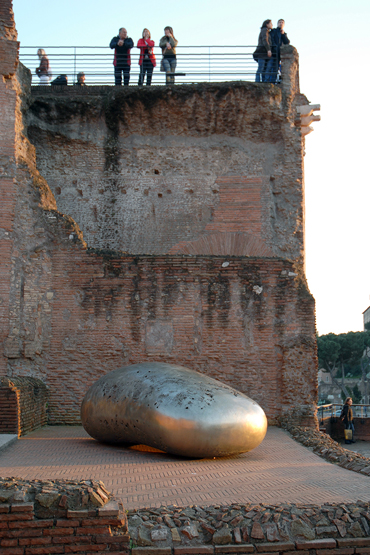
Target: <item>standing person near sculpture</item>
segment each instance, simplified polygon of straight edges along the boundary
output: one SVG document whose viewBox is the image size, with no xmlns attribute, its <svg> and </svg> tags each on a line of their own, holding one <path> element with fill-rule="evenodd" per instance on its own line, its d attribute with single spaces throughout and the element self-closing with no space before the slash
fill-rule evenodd
<svg viewBox="0 0 370 555">
<path fill-rule="evenodd" d="M 122 83 L 122 71 L 124 76 L 124 85 L 129 86 L 131 60 L 130 55 L 130 50 L 134 45 L 133 40 L 127 36 L 127 30 L 123 27 L 119 29 L 119 36 L 113 37 L 110 43 L 110 48 L 115 50 L 113 65 L 114 65 L 115 85 L 119 87 Z"/>
<path fill-rule="evenodd" d="M 52 75 L 48 58 L 45 53 L 44 49 L 38 49 L 37 54 L 39 58 L 40 62 L 40 64 L 38 68 L 35 69 L 36 73 L 40 80 L 39 84 L 42 85 L 48 85 Z"/>
<path fill-rule="evenodd" d="M 258 44 L 253 56 L 254 59 L 258 64 L 256 75 L 255 82 L 269 82 L 273 68 L 272 45 L 270 34 L 272 27 L 272 21 L 269 19 L 263 22 L 258 39 Z"/>
<path fill-rule="evenodd" d="M 150 31 L 146 28 L 143 28 L 142 38 L 138 40 L 137 46 L 140 50 L 140 59 L 139 57 L 140 72 L 138 84 L 139 86 L 143 85 L 145 74 L 147 72 L 147 86 L 151 85 L 152 76 L 153 70 L 156 65 L 156 59 L 153 50 L 155 44 L 151 37 Z"/>
<path fill-rule="evenodd" d="M 279 19 L 277 24 L 277 28 L 272 29 L 270 35 L 272 43 L 272 55 L 274 63 L 272 78 L 271 82 L 276 83 L 277 79 L 280 62 L 280 49 L 282 44 L 286 45 L 290 44 L 290 40 L 288 39 L 287 35 L 284 30 L 285 23 L 284 19 Z"/>
<path fill-rule="evenodd" d="M 344 423 L 346 431 L 347 430 L 352 430 L 352 440 L 346 439 L 345 438 L 345 443 L 347 444 L 354 443 L 354 439 L 353 438 L 354 434 L 353 413 L 351 406 L 353 401 L 351 397 L 347 397 L 341 413 L 341 419 Z"/>
<path fill-rule="evenodd" d="M 164 70 L 166 73 L 166 85 L 174 84 L 175 80 L 173 75 L 169 75 L 170 73 L 174 73 L 176 68 L 177 63 L 176 56 L 176 47 L 178 42 L 174 36 L 172 27 L 167 26 L 163 29 L 165 34 L 160 40 L 159 45 L 162 50 L 163 58 L 162 62 Z"/>
</svg>

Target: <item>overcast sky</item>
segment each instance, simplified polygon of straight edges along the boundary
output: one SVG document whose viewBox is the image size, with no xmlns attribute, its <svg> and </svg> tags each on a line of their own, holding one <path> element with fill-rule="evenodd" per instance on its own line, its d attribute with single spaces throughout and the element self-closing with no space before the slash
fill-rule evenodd
<svg viewBox="0 0 370 555">
<path fill-rule="evenodd" d="M 318 334 L 363 330 L 362 312 L 370 305 L 370 258 L 367 250 L 370 197 L 369 84 L 369 34 L 366 27 L 370 18 L 370 1 L 313 0 L 308 4 L 296 0 L 255 2 L 236 0 L 232 2 L 209 0 L 200 2 L 193 0 L 159 3 L 146 0 L 127 2 L 92 0 L 53 2 L 14 0 L 13 4 L 20 45 L 40 47 L 63 45 L 106 46 L 121 26 L 125 26 L 136 44 L 144 27 L 148 27 L 157 45 L 166 25 L 172 26 L 176 37 L 181 45 L 255 45 L 262 20 L 285 18 L 287 35 L 300 54 L 300 89 L 312 103 L 320 103 L 322 121 L 313 124 L 315 131 L 306 138 L 305 176 L 306 190 L 306 271 L 309 287 L 316 300 Z"/>
</svg>

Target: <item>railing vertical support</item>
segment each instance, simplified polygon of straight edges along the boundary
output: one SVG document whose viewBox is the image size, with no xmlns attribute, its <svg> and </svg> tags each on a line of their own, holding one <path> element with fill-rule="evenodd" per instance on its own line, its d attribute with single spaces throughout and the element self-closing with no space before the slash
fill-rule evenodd
<svg viewBox="0 0 370 555">
<path fill-rule="evenodd" d="M 210 47 L 208 47 L 209 49 L 209 83 L 211 80 L 211 51 Z"/>
<path fill-rule="evenodd" d="M 76 83 L 77 81 L 76 64 L 76 47 L 74 47 L 74 81 L 72 82 Z"/>
</svg>

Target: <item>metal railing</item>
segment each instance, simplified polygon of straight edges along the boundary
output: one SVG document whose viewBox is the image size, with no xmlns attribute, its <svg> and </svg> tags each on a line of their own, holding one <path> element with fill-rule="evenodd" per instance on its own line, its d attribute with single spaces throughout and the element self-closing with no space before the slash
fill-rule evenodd
<svg viewBox="0 0 370 555">
<path fill-rule="evenodd" d="M 334 417 L 339 418 L 342 410 L 343 404 L 332 403 L 318 406 L 318 416 L 320 423 L 323 423 L 324 418 L 329 417 Z M 370 404 L 353 404 L 351 406 L 353 413 L 353 418 L 360 418 L 364 419 L 366 418 L 370 418 Z"/>
<path fill-rule="evenodd" d="M 232 81 L 237 80 L 254 81 L 257 68 L 257 64 L 252 57 L 256 46 L 177 46 L 177 64 L 176 73 L 184 74 L 175 78 L 176 83 L 190 83 Z M 69 46 L 43 47 L 49 60 L 53 81 L 58 75 L 65 74 L 68 78 L 68 85 L 72 85 L 76 82 L 79 71 L 85 73 L 86 85 L 114 85 L 114 69 L 113 64 L 114 50 L 107 47 Z M 39 60 L 37 56 L 38 47 L 30 46 L 20 46 L 20 61 L 32 72 L 32 85 L 39 84 L 39 80 L 35 73 L 35 69 L 39 66 Z M 139 49 L 135 47 L 131 50 L 131 61 L 130 84 L 137 85 L 139 76 Z M 154 47 L 157 63 L 153 73 L 152 85 L 161 85 L 165 84 L 165 73 L 160 72 L 161 51 L 160 47 Z"/>
</svg>

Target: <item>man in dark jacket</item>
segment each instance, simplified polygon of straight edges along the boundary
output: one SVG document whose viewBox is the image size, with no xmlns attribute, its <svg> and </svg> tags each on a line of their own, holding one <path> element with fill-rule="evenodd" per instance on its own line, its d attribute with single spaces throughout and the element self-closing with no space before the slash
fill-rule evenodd
<svg viewBox="0 0 370 555">
<path fill-rule="evenodd" d="M 277 28 L 272 29 L 270 35 L 272 43 L 272 56 L 274 60 L 274 67 L 271 82 L 276 83 L 280 64 L 280 49 L 282 44 L 286 45 L 290 44 L 290 40 L 288 39 L 287 35 L 284 30 L 285 22 L 283 19 L 279 19 L 277 24 Z"/>
<path fill-rule="evenodd" d="M 125 86 L 129 85 L 131 60 L 130 55 L 130 50 L 134 45 L 133 40 L 127 36 L 127 30 L 124 28 L 119 28 L 119 35 L 113 38 L 110 43 L 110 48 L 115 50 L 114 60 L 113 63 L 115 68 L 114 72 L 115 78 L 115 85 L 122 85 L 122 71 L 124 76 L 124 84 Z"/>
</svg>

